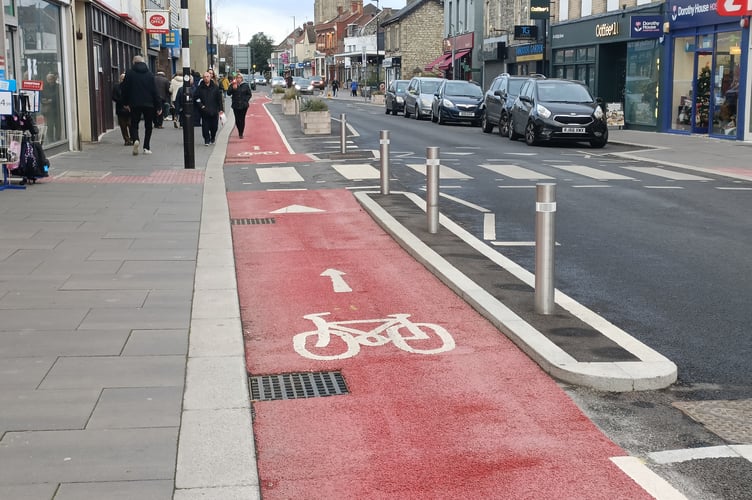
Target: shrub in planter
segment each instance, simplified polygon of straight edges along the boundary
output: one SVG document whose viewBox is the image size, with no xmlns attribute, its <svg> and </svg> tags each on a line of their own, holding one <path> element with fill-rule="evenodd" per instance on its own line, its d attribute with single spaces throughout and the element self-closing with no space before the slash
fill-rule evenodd
<svg viewBox="0 0 752 500">
<path fill-rule="evenodd" d="M 300 109 L 301 112 L 316 111 L 328 111 L 328 104 L 321 99 L 315 98 L 313 99 L 307 99 L 303 100 Z"/>
<path fill-rule="evenodd" d="M 304 134 L 308 135 L 313 134 L 322 134 L 327 135 L 331 133 L 331 119 L 327 103 L 318 98 L 303 100 L 300 109 L 300 116 L 301 128 Z"/>
<path fill-rule="evenodd" d="M 296 99 L 299 97 L 297 89 L 293 88 L 289 88 L 291 89 L 285 89 L 283 99 L 285 100 L 289 100 Z"/>
</svg>

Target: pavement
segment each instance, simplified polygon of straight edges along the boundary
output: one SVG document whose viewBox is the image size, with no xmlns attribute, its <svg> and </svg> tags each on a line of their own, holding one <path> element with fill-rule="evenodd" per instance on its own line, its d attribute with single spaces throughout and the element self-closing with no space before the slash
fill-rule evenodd
<svg viewBox="0 0 752 500">
<path fill-rule="evenodd" d="M 166 120 L 164 129 L 154 131 L 151 156 L 133 156 L 114 130 L 104 135 L 99 142 L 50 158 L 52 177 L 19 189 L 0 189 L 0 354 L 0 498 L 17 499 L 237 499 L 260 498 L 245 355 L 229 210 L 223 168 L 231 127 L 223 127 L 214 146 L 204 147 L 196 128 L 195 170 L 184 170 L 182 132 Z M 612 130 L 610 141 L 645 146 L 642 150 L 617 154 L 752 181 L 752 168 L 748 161 L 751 144 L 695 136 Z M 393 236 L 411 237 L 403 224 L 394 224 L 388 218 L 407 217 L 405 206 L 397 207 L 375 195 L 360 195 L 360 201 Z M 659 358 L 661 383 L 671 383 L 671 361 Z M 493 309 L 499 306 L 487 297 L 462 296 Z M 536 357 L 534 348 L 526 353 L 545 368 L 546 353 Z M 337 99 L 364 100 L 340 94 Z M 429 250 L 410 250 L 414 257 Z"/>
</svg>

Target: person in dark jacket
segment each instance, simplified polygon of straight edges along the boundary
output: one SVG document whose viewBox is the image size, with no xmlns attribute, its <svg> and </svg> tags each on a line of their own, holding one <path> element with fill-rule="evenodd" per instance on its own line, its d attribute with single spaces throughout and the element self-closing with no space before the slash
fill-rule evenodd
<svg viewBox="0 0 752 500">
<path fill-rule="evenodd" d="M 247 83 L 243 81 L 243 75 L 239 73 L 227 89 L 227 93 L 231 98 L 231 106 L 233 110 L 235 119 L 235 124 L 238 132 L 239 138 L 243 139 L 245 124 L 245 119 L 247 111 L 249 107 L 249 102 L 252 96 L 252 92 L 250 87 Z"/>
<path fill-rule="evenodd" d="M 216 134 L 218 129 L 219 117 L 219 113 L 222 109 L 222 93 L 217 84 L 213 81 L 211 72 L 205 71 L 197 92 L 196 101 L 200 107 L 202 128 L 202 135 L 204 139 L 205 147 L 215 143 Z"/>
<path fill-rule="evenodd" d="M 162 114 L 156 114 L 154 120 L 154 126 L 157 128 L 163 128 L 163 124 L 164 118 L 169 111 L 170 95 L 171 97 L 170 88 L 170 82 L 163 71 L 158 71 L 155 77 L 155 83 L 160 100 L 160 109 L 162 109 Z"/>
<path fill-rule="evenodd" d="M 176 96 L 174 103 L 176 116 L 180 127 L 185 127 L 185 103 L 184 105 L 186 86 L 182 86 L 177 89 Z M 189 76 L 189 86 L 188 90 L 193 97 L 193 76 Z M 191 121 L 196 120 L 193 104 L 191 104 Z"/>
<path fill-rule="evenodd" d="M 123 100 L 131 115 L 130 137 L 133 142 L 133 155 L 138 155 L 140 142 L 138 137 L 139 123 L 143 116 L 145 128 L 143 150 L 144 154 L 151 154 L 150 143 L 154 118 L 155 114 L 162 114 L 161 103 L 156 87 L 154 76 L 149 70 L 142 56 L 136 55 L 133 59 L 133 65 L 126 73 L 122 84 Z"/>
<path fill-rule="evenodd" d="M 125 77 L 125 73 L 122 73 L 119 78 L 119 81 L 113 86 L 112 99 L 115 103 L 115 110 L 122 136 L 124 140 L 124 146 L 132 145 L 129 129 L 130 125 L 130 112 L 125 108 L 122 93 L 122 83 Z"/>
</svg>

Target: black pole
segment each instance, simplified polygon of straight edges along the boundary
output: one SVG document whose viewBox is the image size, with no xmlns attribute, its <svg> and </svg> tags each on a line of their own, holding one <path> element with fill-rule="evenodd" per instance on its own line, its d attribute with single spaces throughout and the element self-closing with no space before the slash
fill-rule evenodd
<svg viewBox="0 0 752 500">
<path fill-rule="evenodd" d="M 183 107 L 182 105 L 184 119 L 183 124 L 184 158 L 184 169 L 195 169 L 194 138 L 194 130 L 192 116 L 193 107 L 192 90 L 190 79 L 191 74 L 190 61 L 189 34 L 188 0 L 181 0 L 181 57 L 183 64 Z"/>
<path fill-rule="evenodd" d="M 213 54 L 214 49 L 213 44 L 213 14 L 212 10 L 213 10 L 212 4 L 213 4 L 212 0 L 209 0 L 209 47 L 208 51 L 209 55 L 209 68 L 214 69 L 213 61 L 214 52 Z"/>
</svg>

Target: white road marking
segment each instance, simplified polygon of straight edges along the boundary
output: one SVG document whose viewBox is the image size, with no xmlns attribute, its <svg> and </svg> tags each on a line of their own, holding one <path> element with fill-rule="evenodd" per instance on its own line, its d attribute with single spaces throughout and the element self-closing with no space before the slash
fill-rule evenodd
<svg viewBox="0 0 752 500">
<path fill-rule="evenodd" d="M 641 461 L 636 457 L 624 456 L 622 457 L 612 457 L 611 461 L 615 464 L 626 474 L 631 478 L 648 493 L 658 500 L 687 500 L 685 496 L 678 491 L 666 481 L 651 470 Z"/>
<path fill-rule="evenodd" d="M 491 213 L 484 213 L 483 228 L 484 240 L 495 240 L 496 236 L 495 218 L 495 214 Z"/>
<path fill-rule="evenodd" d="M 534 185 L 521 185 L 515 186 L 509 185 L 511 186 L 506 186 L 500 185 L 502 186 L 497 186 L 501 189 L 518 189 L 522 188 L 527 189 L 533 189 L 537 187 Z"/>
<path fill-rule="evenodd" d="M 333 165 L 332 167 L 341 175 L 349 180 L 372 179 L 380 179 L 380 172 L 376 168 L 369 164 L 343 164 L 341 165 Z"/>
<path fill-rule="evenodd" d="M 325 276 L 330 278 L 332 283 L 333 289 L 335 293 L 341 293 L 352 292 L 352 290 L 348 284 L 347 284 L 342 276 L 346 275 L 346 273 L 335 269 L 329 268 L 320 274 L 320 276 Z"/>
<path fill-rule="evenodd" d="M 442 164 L 439 169 L 440 179 L 473 179 L 473 177 L 469 176 L 447 166 Z M 424 175 L 426 175 L 426 165 L 423 163 L 419 164 L 407 164 L 407 166 Z"/>
<path fill-rule="evenodd" d="M 651 186 L 646 185 L 644 188 L 649 189 L 676 189 L 680 190 L 685 188 L 681 186 Z"/>
<path fill-rule="evenodd" d="M 510 178 L 523 180 L 544 179 L 552 179 L 554 178 L 516 165 L 507 164 L 509 165 L 480 164 L 480 167 L 484 168 L 496 173 Z"/>
<path fill-rule="evenodd" d="M 304 181 L 303 177 L 296 171 L 294 167 L 271 167 L 267 168 L 257 168 L 256 171 L 259 178 L 260 182 L 300 182 Z"/>
<path fill-rule="evenodd" d="M 668 464 L 702 459 L 715 458 L 745 458 L 752 461 L 752 445 L 735 445 L 729 446 L 724 445 L 708 447 L 670 450 L 650 453 L 647 455 L 650 460 L 658 464 Z"/>
<path fill-rule="evenodd" d="M 439 193 L 440 196 L 455 202 L 459 204 L 463 205 L 483 213 L 490 212 L 490 210 L 480 206 L 467 201 L 461 199 L 454 196 L 443 193 Z"/>
<path fill-rule="evenodd" d="M 587 177 L 599 180 L 633 180 L 633 178 L 618 174 L 581 165 L 550 165 L 552 167 Z"/>
<path fill-rule="evenodd" d="M 536 242 L 532 241 L 516 241 L 518 242 L 509 241 L 505 242 L 501 241 L 492 241 L 491 244 L 495 246 L 517 247 L 526 246 L 534 246 Z"/>
<path fill-rule="evenodd" d="M 752 188 L 740 187 L 716 187 L 716 189 L 723 190 L 728 190 L 747 191 L 752 191 Z"/>
<path fill-rule="evenodd" d="M 679 172 L 672 171 L 656 167 L 624 167 L 622 168 L 646 174 L 674 180 L 704 181 L 712 180 L 710 178 Z"/>
<path fill-rule="evenodd" d="M 299 205 L 292 205 L 269 212 L 273 214 L 290 213 L 316 213 L 325 212 L 325 210 Z"/>
<path fill-rule="evenodd" d="M 597 185 L 574 185 L 571 187 L 576 188 L 608 188 L 613 187 L 607 184 L 601 184 Z"/>
</svg>

